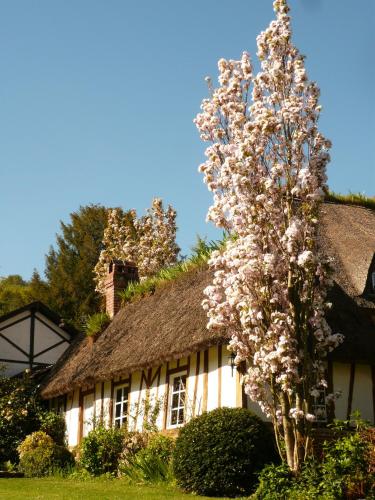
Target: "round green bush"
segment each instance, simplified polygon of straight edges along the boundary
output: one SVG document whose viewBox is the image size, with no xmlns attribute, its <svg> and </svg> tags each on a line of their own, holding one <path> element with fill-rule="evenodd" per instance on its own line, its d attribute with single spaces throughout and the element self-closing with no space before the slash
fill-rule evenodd
<svg viewBox="0 0 375 500">
<path fill-rule="evenodd" d="M 106 428 L 102 425 L 99 425 L 86 436 L 82 441 L 80 452 L 80 463 L 91 475 L 98 475 L 117 472 L 120 457 L 123 447 L 125 431 L 120 428 Z"/>
<path fill-rule="evenodd" d="M 56 469 L 63 469 L 74 464 L 74 459 L 71 453 L 63 446 L 56 444 L 51 437 L 41 430 L 28 435 L 18 448 L 20 461 L 19 463 L 21 471 L 28 477 L 39 477 L 47 475 Z"/>
<path fill-rule="evenodd" d="M 232 496 L 246 495 L 252 492 L 256 483 L 256 473 L 262 469 L 264 465 L 277 459 L 272 432 L 266 424 L 248 410 L 239 408 L 220 408 L 193 419 L 182 428 L 176 441 L 173 456 L 173 469 L 178 485 L 186 491 L 194 492 L 202 495 L 217 496 Z"/>
</svg>

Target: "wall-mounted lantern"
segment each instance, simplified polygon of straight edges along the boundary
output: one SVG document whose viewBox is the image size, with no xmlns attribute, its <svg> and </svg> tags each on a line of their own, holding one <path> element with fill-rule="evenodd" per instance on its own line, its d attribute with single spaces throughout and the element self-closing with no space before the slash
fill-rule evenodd
<svg viewBox="0 0 375 500">
<path fill-rule="evenodd" d="M 230 352 L 232 353 L 228 356 L 228 365 L 231 366 L 231 374 L 233 378 L 234 370 L 236 368 L 235 361 L 236 356 L 234 352 Z"/>
</svg>

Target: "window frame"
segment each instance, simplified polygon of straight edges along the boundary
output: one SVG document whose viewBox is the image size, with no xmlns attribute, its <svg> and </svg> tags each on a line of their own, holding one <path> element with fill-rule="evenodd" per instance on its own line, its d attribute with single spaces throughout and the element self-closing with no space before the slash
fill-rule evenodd
<svg viewBox="0 0 375 500">
<path fill-rule="evenodd" d="M 113 427 L 117 427 L 116 423 L 119 421 L 120 423 L 118 428 L 124 427 L 123 426 L 128 424 L 129 411 L 130 389 L 130 383 L 122 383 L 114 386 L 113 389 L 113 400 L 112 404 L 113 412 L 112 423 Z M 121 390 L 121 400 L 117 402 L 117 391 Z M 117 406 L 120 406 L 120 416 L 116 418 L 116 410 Z M 124 392 L 126 390 L 127 397 L 128 398 L 124 399 Z M 124 413 L 124 404 L 126 404 L 126 413 Z"/>
<path fill-rule="evenodd" d="M 167 410 L 168 411 L 167 420 L 167 428 L 173 429 L 178 428 L 184 425 L 186 421 L 186 408 L 187 386 L 187 375 L 186 371 L 181 371 L 174 374 L 170 376 L 169 385 L 169 394 Z M 177 378 L 184 379 L 183 390 L 174 391 L 174 383 Z M 172 412 L 177 409 L 177 421 L 174 425 L 172 422 Z M 173 401 L 173 396 L 178 393 L 178 403 L 176 407 L 172 407 Z M 180 423 L 178 422 L 181 409 L 183 416 L 183 421 Z M 181 399 L 181 393 L 184 393 L 183 405 L 180 405 Z"/>
</svg>

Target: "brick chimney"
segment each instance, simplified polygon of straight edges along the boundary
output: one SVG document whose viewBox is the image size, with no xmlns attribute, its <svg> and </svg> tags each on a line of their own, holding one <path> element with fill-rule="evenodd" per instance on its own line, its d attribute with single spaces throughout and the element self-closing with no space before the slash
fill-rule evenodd
<svg viewBox="0 0 375 500">
<path fill-rule="evenodd" d="M 110 263 L 105 283 L 105 289 L 106 311 L 111 319 L 118 312 L 121 307 L 121 299 L 118 295 L 119 292 L 125 289 L 130 282 L 139 280 L 137 267 L 132 263 L 125 261 L 115 260 Z"/>
</svg>

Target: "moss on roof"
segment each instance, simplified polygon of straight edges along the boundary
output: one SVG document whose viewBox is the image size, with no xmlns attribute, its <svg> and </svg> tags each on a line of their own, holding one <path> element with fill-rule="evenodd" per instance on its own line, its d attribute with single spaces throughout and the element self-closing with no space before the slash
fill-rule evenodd
<svg viewBox="0 0 375 500">
<path fill-rule="evenodd" d="M 202 238 L 198 237 L 197 243 L 194 248 L 191 256 L 173 266 L 163 269 L 154 276 L 150 277 L 143 281 L 139 282 L 131 282 L 124 291 L 118 292 L 124 306 L 125 304 L 154 293 L 156 289 L 164 285 L 170 281 L 174 280 L 191 271 L 205 268 L 212 252 L 221 248 L 225 242 L 225 238 L 221 241 L 212 241 L 207 243 Z"/>
<path fill-rule="evenodd" d="M 368 197 L 360 193 L 354 193 L 344 194 L 336 193 L 331 191 L 326 197 L 326 201 L 339 204 L 361 206 L 370 209 L 375 210 L 375 197 Z"/>
</svg>

